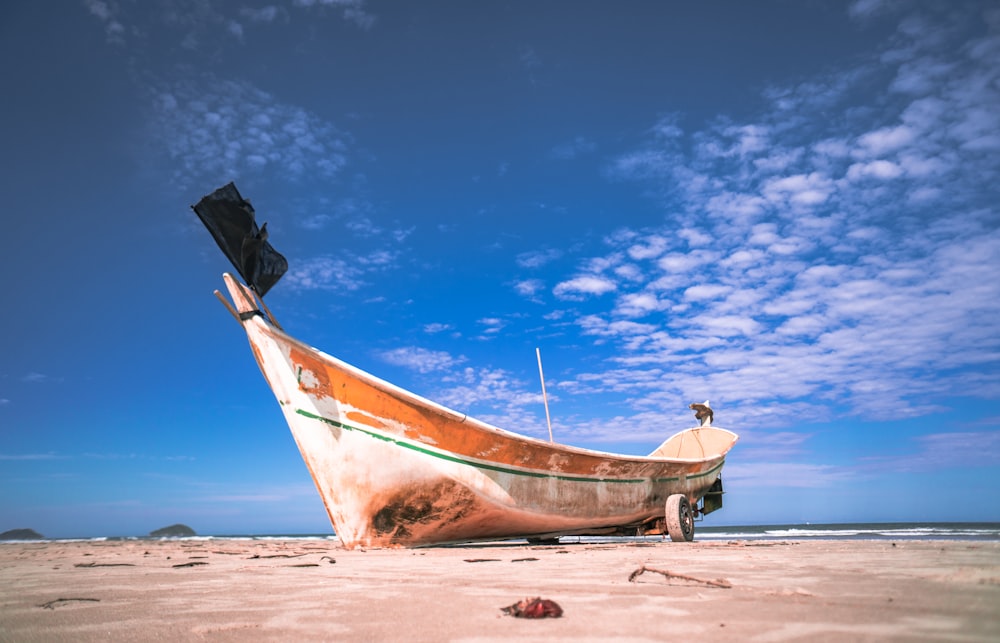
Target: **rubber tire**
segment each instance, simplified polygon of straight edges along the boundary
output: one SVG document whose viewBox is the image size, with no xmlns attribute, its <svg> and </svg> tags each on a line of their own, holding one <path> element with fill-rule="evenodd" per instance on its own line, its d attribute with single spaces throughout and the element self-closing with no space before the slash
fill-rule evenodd
<svg viewBox="0 0 1000 643">
<path fill-rule="evenodd" d="M 672 541 L 677 542 L 691 542 L 694 537 L 694 518 L 689 501 L 684 494 L 674 494 L 667 497 L 665 516 L 667 531 Z"/>
</svg>

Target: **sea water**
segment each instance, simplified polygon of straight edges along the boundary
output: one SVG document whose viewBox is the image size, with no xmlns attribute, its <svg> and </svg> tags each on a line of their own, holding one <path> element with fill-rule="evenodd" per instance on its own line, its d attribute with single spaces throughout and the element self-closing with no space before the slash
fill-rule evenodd
<svg viewBox="0 0 1000 643">
<path fill-rule="evenodd" d="M 695 541 L 766 540 L 965 540 L 1000 541 L 1000 523 L 913 523 L 867 523 L 707 526 L 696 522 Z M 142 540 L 240 540 L 255 541 L 278 540 L 324 540 L 337 541 L 337 537 L 330 533 L 314 534 L 226 534 L 171 538 L 105 536 L 90 538 L 56 538 L 26 541 L 0 541 L 5 542 L 68 542 Z M 652 542 L 664 540 L 663 536 L 630 537 L 566 536 L 561 538 L 561 543 L 584 542 Z M 511 540 L 512 545 L 524 540 Z"/>
<path fill-rule="evenodd" d="M 855 539 L 874 540 L 1000 540 L 1000 523 L 845 523 L 841 524 L 802 524 L 718 527 L 720 526 L 697 526 L 695 532 L 696 540 L 851 540 Z"/>
</svg>

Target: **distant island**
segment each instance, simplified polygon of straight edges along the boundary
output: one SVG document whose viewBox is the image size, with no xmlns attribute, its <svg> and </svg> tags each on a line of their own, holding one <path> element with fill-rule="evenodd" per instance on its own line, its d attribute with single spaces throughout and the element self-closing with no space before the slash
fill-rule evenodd
<svg viewBox="0 0 1000 643">
<path fill-rule="evenodd" d="M 14 529 L 0 533 L 0 540 L 34 540 L 43 539 L 45 537 L 32 529 Z"/>
<path fill-rule="evenodd" d="M 170 526 L 164 527 L 151 532 L 150 531 L 149 537 L 189 537 L 196 536 L 196 532 L 185 524 L 175 524 Z"/>
</svg>

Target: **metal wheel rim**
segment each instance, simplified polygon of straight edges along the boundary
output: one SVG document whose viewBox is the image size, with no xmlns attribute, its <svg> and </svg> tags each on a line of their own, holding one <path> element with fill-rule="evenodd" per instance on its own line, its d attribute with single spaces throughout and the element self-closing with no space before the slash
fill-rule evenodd
<svg viewBox="0 0 1000 643">
<path fill-rule="evenodd" d="M 694 526 L 694 521 L 692 512 L 689 503 L 682 503 L 680 510 L 680 522 L 681 528 L 685 535 L 689 535 L 693 532 Z"/>
</svg>

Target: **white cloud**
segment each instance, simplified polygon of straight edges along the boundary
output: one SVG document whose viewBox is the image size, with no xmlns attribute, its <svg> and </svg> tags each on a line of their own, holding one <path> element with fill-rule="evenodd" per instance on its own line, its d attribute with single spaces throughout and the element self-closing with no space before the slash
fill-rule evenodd
<svg viewBox="0 0 1000 643">
<path fill-rule="evenodd" d="M 532 298 L 544 289 L 544 282 L 537 279 L 530 279 L 516 282 L 514 285 L 515 291 L 522 296 Z"/>
<path fill-rule="evenodd" d="M 273 176 L 287 180 L 300 180 L 307 177 L 326 181 L 340 174 L 347 161 L 348 136 L 314 113 L 284 102 L 244 80 L 214 77 L 209 62 L 220 58 L 220 34 L 227 34 L 229 42 L 240 44 L 254 35 L 248 27 L 263 29 L 292 10 L 307 10 L 322 15 L 324 7 L 337 9 L 342 17 L 368 30 L 376 18 L 365 9 L 365 0 L 295 0 L 290 8 L 270 4 L 255 8 L 226 6 L 208 2 L 172 3 L 125 3 L 109 0 L 82 0 L 89 14 L 102 24 L 110 44 L 126 48 L 128 58 L 134 67 L 133 74 L 149 97 L 150 113 L 146 118 L 151 136 L 177 168 L 173 177 L 178 187 L 185 189 L 194 184 L 216 184 L 248 176 Z M 179 73 L 150 68 L 151 52 L 173 50 L 172 58 L 184 72 Z M 191 68 L 207 70 L 192 76 Z"/>
<path fill-rule="evenodd" d="M 612 269 L 614 276 L 618 277 L 622 280 L 634 282 L 640 282 L 644 280 L 645 274 L 639 266 L 633 263 L 627 263 L 616 266 Z"/>
<path fill-rule="evenodd" d="M 761 262 L 767 257 L 762 251 L 755 249 L 735 249 L 731 254 L 720 261 L 721 266 L 727 268 L 732 268 L 738 266 L 744 267 Z"/>
<path fill-rule="evenodd" d="M 848 180 L 855 181 L 867 178 L 871 178 L 881 180 L 887 180 L 899 177 L 903 172 L 902 168 L 898 165 L 890 161 L 882 160 L 876 160 L 865 163 L 857 163 L 853 164 L 848 168 L 846 176 Z"/>
<path fill-rule="evenodd" d="M 775 332 L 780 335 L 801 336 L 816 337 L 828 328 L 829 322 L 825 318 L 818 316 L 802 316 L 800 317 L 791 317 L 776 328 Z"/>
<path fill-rule="evenodd" d="M 913 101 L 901 111 L 900 118 L 902 123 L 921 136 L 933 135 L 934 130 L 942 122 L 948 119 L 949 102 L 940 97 L 934 96 L 928 96 Z"/>
<path fill-rule="evenodd" d="M 483 332 L 488 335 L 499 333 L 508 323 L 499 318 L 482 318 L 476 322 L 484 327 Z"/>
<path fill-rule="evenodd" d="M 418 347 L 402 347 L 394 349 L 381 351 L 377 354 L 382 360 L 394 365 L 411 369 L 423 374 L 451 369 L 465 361 L 464 357 L 454 357 L 445 351 L 435 351 Z"/>
<path fill-rule="evenodd" d="M 303 109 L 282 103 L 273 96 L 243 82 L 202 77 L 162 86 L 155 91 L 153 132 L 177 164 L 175 179 L 183 188 L 193 183 L 213 183 L 263 174 L 284 176 L 288 179 L 299 179 L 307 175 L 328 179 L 337 175 L 346 164 L 347 137 L 330 124 Z"/>
<path fill-rule="evenodd" d="M 30 461 L 67 459 L 69 456 L 54 454 L 56 453 L 48 452 L 50 453 L 39 454 L 35 453 L 31 454 L 4 454 L 0 453 L 0 460 L 9 461 Z"/>
<path fill-rule="evenodd" d="M 103 23 L 107 40 L 109 44 L 118 45 L 124 44 L 125 27 L 119 20 L 117 16 L 117 5 L 112 5 L 102 0 L 84 0 L 84 4 L 90 13 Z"/>
<path fill-rule="evenodd" d="M 822 204 L 830 195 L 834 188 L 832 181 L 818 172 L 812 172 L 808 174 L 799 174 L 768 180 L 763 187 L 763 196 L 774 204 L 780 205 L 784 203 L 794 206 L 812 206 Z"/>
<path fill-rule="evenodd" d="M 751 155 L 757 155 L 769 147 L 769 142 L 770 133 L 768 128 L 759 124 L 748 124 L 744 125 L 731 125 L 714 132 L 715 136 L 700 136 L 697 154 L 702 156 L 719 157 L 737 157 L 744 158 Z"/>
<path fill-rule="evenodd" d="M 84 4 L 91 13 L 102 21 L 106 21 L 110 19 L 112 15 L 111 9 L 107 3 L 102 0 L 84 0 Z"/>
<path fill-rule="evenodd" d="M 83 0 L 84 7 L 104 26 L 108 44 L 129 48 L 134 54 L 148 48 L 165 46 L 198 57 L 199 64 L 204 64 L 204 55 L 217 47 L 217 35 L 221 29 L 230 34 L 235 42 L 242 42 L 247 34 L 238 17 L 263 27 L 283 18 L 288 21 L 290 11 L 305 11 L 321 15 L 326 8 L 338 9 L 340 17 L 367 31 L 376 23 L 376 17 L 366 9 L 365 0 L 294 0 L 288 8 L 272 4 L 256 7 L 230 7 L 223 4 L 201 1 L 195 2 L 123 3 L 116 0 Z"/>
<path fill-rule="evenodd" d="M 682 295 L 685 299 L 697 301 L 702 301 L 718 299 L 731 291 L 732 287 L 716 284 L 703 284 L 687 288 Z"/>
<path fill-rule="evenodd" d="M 327 257 L 301 262 L 291 268 L 284 278 L 286 284 L 304 289 L 330 289 L 342 287 L 348 290 L 355 290 L 361 286 L 360 273 L 344 260 Z"/>
<path fill-rule="evenodd" d="M 658 259 L 657 266 L 666 272 L 671 273 L 685 274 L 690 272 L 695 269 L 714 261 L 717 257 L 716 252 L 705 250 L 697 250 L 692 252 L 682 253 L 670 253 Z"/>
<path fill-rule="evenodd" d="M 960 142 L 961 148 L 973 151 L 983 151 L 1000 149 L 1000 117 L 991 106 L 969 106 L 963 111 L 959 120 L 951 129 L 949 133 Z M 996 90 L 991 96 L 995 99 L 1000 100 L 1000 90 Z"/>
<path fill-rule="evenodd" d="M 540 435 L 545 429 L 544 423 L 534 411 L 542 409 L 542 397 L 539 385 L 531 387 L 504 369 L 476 369 L 467 367 L 444 379 L 440 390 L 434 392 L 433 398 L 449 407 L 464 412 L 474 412 L 478 419 L 521 433 Z M 492 409 L 492 412 L 476 412 L 478 409 Z M 558 397 L 550 394 L 550 402 Z"/>
<path fill-rule="evenodd" d="M 811 147 L 813 152 L 822 157 L 827 157 L 837 159 L 847 157 L 851 151 L 850 145 L 846 141 L 838 139 L 825 139 L 814 143 Z"/>
<path fill-rule="evenodd" d="M 675 167 L 675 155 L 660 150 L 646 149 L 619 156 L 608 171 L 613 176 L 630 179 L 654 178 L 658 176 L 669 176 Z"/>
<path fill-rule="evenodd" d="M 376 251 L 363 256 L 353 256 L 343 253 L 337 257 L 327 256 L 300 259 L 291 265 L 282 282 L 294 288 L 306 290 L 336 290 L 341 289 L 352 291 L 359 289 L 366 284 L 365 276 L 371 272 L 383 271 L 393 266 L 395 254 L 389 251 Z"/>
<path fill-rule="evenodd" d="M 237 39 L 242 40 L 244 33 L 242 25 L 238 22 L 234 20 L 229 20 L 226 24 L 226 29 L 229 33 L 237 38 Z"/>
<path fill-rule="evenodd" d="M 892 3 L 885 0 L 856 0 L 848 6 L 848 12 L 851 17 L 858 19 L 866 19 L 888 10 Z"/>
<path fill-rule="evenodd" d="M 549 249 L 523 253 L 516 257 L 516 261 L 519 266 L 527 268 L 539 268 L 562 257 L 563 251 L 556 249 Z"/>
<path fill-rule="evenodd" d="M 659 328 L 652 324 L 647 324 L 628 321 L 617 321 L 609 322 L 598 315 L 589 315 L 578 318 L 578 323 L 585 334 L 620 338 L 632 336 L 648 336 Z"/>
<path fill-rule="evenodd" d="M 751 231 L 751 235 L 747 240 L 748 244 L 759 246 L 768 246 L 779 242 L 781 238 L 777 233 L 778 228 L 777 224 L 771 223 L 763 223 L 754 226 Z"/>
<path fill-rule="evenodd" d="M 632 259 L 639 260 L 655 258 L 662 254 L 666 250 L 669 245 L 668 239 L 664 237 L 656 235 L 652 235 L 633 245 L 627 249 L 627 253 Z"/>
<path fill-rule="evenodd" d="M 921 96 L 932 92 L 936 87 L 947 81 L 947 77 L 953 70 L 953 65 L 943 64 L 931 58 L 924 58 L 905 62 L 900 67 L 895 78 L 889 87 L 890 91 L 908 95 Z"/>
<path fill-rule="evenodd" d="M 627 317 L 641 317 L 656 311 L 662 310 L 668 306 L 669 302 L 660 301 L 654 293 L 643 292 L 641 293 L 628 293 L 621 296 L 618 301 L 615 310 L 616 314 Z"/>
<path fill-rule="evenodd" d="M 601 295 L 615 290 L 617 287 L 615 283 L 604 277 L 590 275 L 577 277 L 557 284 L 553 290 L 553 292 L 557 297 L 565 299 L 578 299 L 588 295 Z"/>
<path fill-rule="evenodd" d="M 352 22 L 364 29 L 370 29 L 376 21 L 376 17 L 365 9 L 365 0 L 294 0 L 293 5 L 310 8 L 315 6 L 328 7 L 335 7 L 343 10 L 342 15 L 345 20 Z"/>
<path fill-rule="evenodd" d="M 925 157 L 915 153 L 906 153 L 899 156 L 899 166 L 910 178 L 921 178 L 943 173 L 948 170 L 948 165 L 944 160 L 934 157 Z"/>
<path fill-rule="evenodd" d="M 702 315 L 691 320 L 693 332 L 707 334 L 717 337 L 730 337 L 736 335 L 742 335 L 751 336 L 757 331 L 760 325 L 753 318 L 732 315 L 728 316 Z"/>
<path fill-rule="evenodd" d="M 915 135 L 912 129 L 904 124 L 892 127 L 885 127 L 864 134 L 858 138 L 859 154 L 862 158 L 882 156 L 895 151 L 907 145 L 913 141 Z"/>
<path fill-rule="evenodd" d="M 684 228 L 678 231 L 677 236 L 686 241 L 691 248 L 697 248 L 710 245 L 713 241 L 713 237 L 702 229 L 688 228 Z"/>
<path fill-rule="evenodd" d="M 784 173 L 794 166 L 799 164 L 805 151 L 799 148 L 784 150 L 769 150 L 769 155 L 756 158 L 752 161 L 754 166 L 758 171 L 775 174 L 780 173 Z"/>
</svg>

